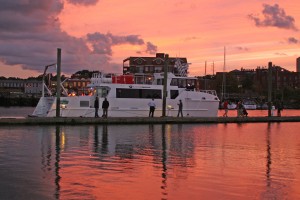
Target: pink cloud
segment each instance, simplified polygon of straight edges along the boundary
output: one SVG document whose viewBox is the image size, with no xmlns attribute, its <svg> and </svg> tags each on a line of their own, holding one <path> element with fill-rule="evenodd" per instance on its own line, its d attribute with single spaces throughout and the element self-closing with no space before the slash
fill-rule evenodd
<svg viewBox="0 0 300 200">
<path fill-rule="evenodd" d="M 9 0 L 0 0 L 1 6 L 0 11 L 0 60 L 8 66 L 21 65 L 24 69 L 35 70 L 42 72 L 45 66 L 56 61 L 56 48 L 62 48 L 62 71 L 69 74 L 82 69 L 89 69 L 110 68 L 115 69 L 115 64 L 111 63 L 112 50 L 112 46 L 125 44 L 129 44 L 135 46 L 147 46 L 144 40 L 139 35 L 117 35 L 110 33 L 104 34 L 99 32 L 89 33 L 85 36 L 81 37 L 73 37 L 61 29 L 58 15 L 64 6 L 63 1 L 56 0 L 40 1 L 30 0 L 26 1 L 13 2 Z M 89 4 L 95 1 L 84 1 Z M 75 1 L 79 3 L 83 1 Z"/>
</svg>

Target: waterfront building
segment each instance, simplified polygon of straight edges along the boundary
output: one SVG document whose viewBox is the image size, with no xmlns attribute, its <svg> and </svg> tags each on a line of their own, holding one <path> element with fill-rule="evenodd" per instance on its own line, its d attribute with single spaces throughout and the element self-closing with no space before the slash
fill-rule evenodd
<svg viewBox="0 0 300 200">
<path fill-rule="evenodd" d="M 87 87 L 87 86 L 90 82 L 90 79 L 78 79 L 74 78 L 76 79 L 68 79 L 64 81 L 63 82 L 62 84 L 64 88 L 68 94 L 69 95 L 86 95 L 88 90 Z M 55 94 L 56 88 L 57 83 L 56 80 L 52 80 L 54 81 L 51 81 L 51 91 L 54 95 Z"/>
<path fill-rule="evenodd" d="M 86 95 L 88 91 L 87 86 L 87 85 L 91 83 L 90 78 L 85 79 L 83 78 L 79 79 L 75 78 L 76 79 L 70 79 L 66 80 L 63 84 L 64 88 L 66 88 L 67 89 L 69 94 L 74 92 L 78 95 Z"/>
<path fill-rule="evenodd" d="M 43 85 L 41 80 L 37 80 L 33 79 L 34 80 L 28 79 L 26 80 L 24 80 L 24 93 L 27 94 L 37 94 L 41 95 L 42 93 Z"/>
<path fill-rule="evenodd" d="M 157 53 L 155 57 L 129 57 L 123 60 L 123 74 L 127 74 L 144 75 L 148 75 L 150 76 L 154 74 L 152 73 L 159 73 L 164 72 L 164 67 L 166 64 L 166 55 L 168 54 L 161 53 Z M 167 60 L 167 66 L 168 72 L 170 72 L 177 76 L 187 75 L 188 71 L 188 66 L 187 59 L 183 57 L 168 57 Z M 138 79 L 134 81 L 137 83 L 141 82 L 143 80 L 142 78 Z"/>
<path fill-rule="evenodd" d="M 283 90 L 284 88 L 288 88 L 295 89 L 300 88 L 300 72 L 292 72 L 283 68 L 282 67 L 273 65 L 272 70 L 272 88 L 274 91 Z M 266 67 L 257 67 L 255 81 L 258 83 L 259 87 L 262 91 L 266 91 L 268 87 L 268 68 Z"/>
<path fill-rule="evenodd" d="M 21 79 L 0 79 L 0 93 L 7 92 L 24 92 L 24 87 L 25 81 Z"/>
</svg>

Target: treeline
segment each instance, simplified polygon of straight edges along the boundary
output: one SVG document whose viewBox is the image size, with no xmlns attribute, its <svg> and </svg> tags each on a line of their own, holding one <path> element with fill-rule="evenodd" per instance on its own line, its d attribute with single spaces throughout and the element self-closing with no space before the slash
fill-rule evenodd
<svg viewBox="0 0 300 200">
<path fill-rule="evenodd" d="M 36 106 L 39 100 L 39 98 L 35 97 L 6 97 L 0 96 L 0 106 L 8 107 L 13 106 L 19 106 L 34 107 Z"/>
</svg>

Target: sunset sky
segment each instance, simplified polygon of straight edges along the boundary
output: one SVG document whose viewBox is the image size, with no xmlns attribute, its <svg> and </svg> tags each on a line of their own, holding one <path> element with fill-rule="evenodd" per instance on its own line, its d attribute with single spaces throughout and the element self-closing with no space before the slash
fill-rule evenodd
<svg viewBox="0 0 300 200">
<path fill-rule="evenodd" d="M 243 68 L 254 69 L 258 66 L 266 66 L 271 61 L 275 64 L 292 71 L 296 71 L 296 58 L 300 56 L 300 10 L 296 0 L 264 0 L 243 1 L 239 0 L 154 0 L 148 1 L 132 0 L 128 1 L 116 0 L 20 0 L 0 0 L 0 76 L 10 77 L 9 76 L 25 78 L 29 76 L 36 76 L 42 73 L 45 65 L 55 63 L 57 47 L 62 49 L 62 72 L 67 75 L 83 69 L 122 73 L 122 60 L 131 56 L 155 56 L 156 52 L 167 53 L 172 57 L 186 57 L 191 64 L 189 70 L 191 76 L 204 75 L 205 61 L 207 61 L 207 73 L 212 75 L 212 62 L 215 66 L 215 71 L 223 71 L 223 63 L 224 47 L 226 47 L 226 71 Z"/>
</svg>

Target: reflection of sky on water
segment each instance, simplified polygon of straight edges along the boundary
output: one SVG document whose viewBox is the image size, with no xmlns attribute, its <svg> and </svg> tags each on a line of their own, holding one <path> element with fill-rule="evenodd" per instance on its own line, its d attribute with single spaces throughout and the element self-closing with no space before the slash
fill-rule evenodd
<svg viewBox="0 0 300 200">
<path fill-rule="evenodd" d="M 176 199 L 223 199 L 295 199 L 300 198 L 299 181 L 300 158 L 299 123 L 262 123 L 248 124 L 223 124 L 201 125 L 192 124 L 116 126 L 50 126 L 0 127 L 0 178 L 0 199 L 18 199 L 22 198 L 47 199 L 51 198 L 62 199 L 84 198 L 89 199 Z"/>
</svg>

